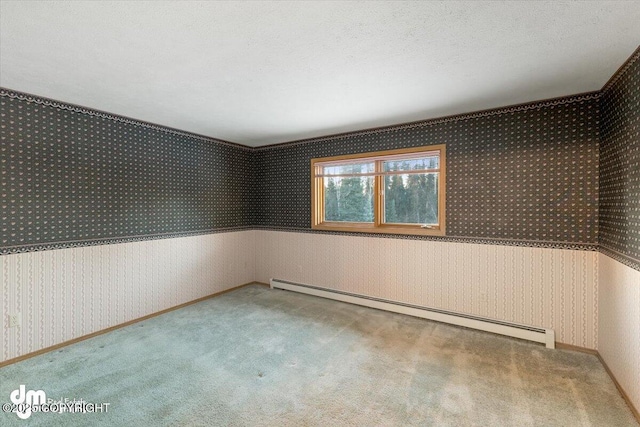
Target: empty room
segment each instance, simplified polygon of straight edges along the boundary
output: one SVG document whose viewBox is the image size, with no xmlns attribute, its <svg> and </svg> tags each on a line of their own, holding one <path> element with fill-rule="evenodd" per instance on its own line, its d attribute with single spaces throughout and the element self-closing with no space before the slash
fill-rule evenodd
<svg viewBox="0 0 640 427">
<path fill-rule="evenodd" d="M 640 1 L 12 1 L 0 0 L 0 426 L 640 426 Z"/>
</svg>

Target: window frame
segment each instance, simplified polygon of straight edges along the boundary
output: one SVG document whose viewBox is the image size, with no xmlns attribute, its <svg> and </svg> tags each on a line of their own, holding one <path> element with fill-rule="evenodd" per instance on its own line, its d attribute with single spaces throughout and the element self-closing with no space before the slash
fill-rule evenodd
<svg viewBox="0 0 640 427">
<path fill-rule="evenodd" d="M 352 154 L 311 159 L 311 187 L 312 229 L 331 231 L 370 233 L 443 236 L 446 234 L 446 144 L 426 146 Z M 438 225 L 430 228 L 424 228 L 419 224 L 408 224 L 386 223 L 382 222 L 384 215 L 384 175 L 381 170 L 382 162 L 394 156 L 410 154 L 427 154 L 439 151 L 438 188 Z M 368 158 L 375 162 L 374 189 L 374 218 L 373 223 L 346 222 L 324 221 L 325 200 L 324 195 L 324 177 L 318 175 L 323 163 L 351 160 L 363 160 Z"/>
</svg>

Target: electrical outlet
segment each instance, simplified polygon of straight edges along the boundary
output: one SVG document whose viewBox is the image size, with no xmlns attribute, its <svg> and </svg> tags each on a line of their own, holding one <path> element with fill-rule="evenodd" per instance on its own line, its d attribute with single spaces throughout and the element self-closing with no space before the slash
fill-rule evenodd
<svg viewBox="0 0 640 427">
<path fill-rule="evenodd" d="M 8 318 L 8 327 L 11 328 L 15 327 L 19 327 L 21 326 L 20 317 L 20 313 L 17 313 L 13 314 L 9 314 Z"/>
</svg>

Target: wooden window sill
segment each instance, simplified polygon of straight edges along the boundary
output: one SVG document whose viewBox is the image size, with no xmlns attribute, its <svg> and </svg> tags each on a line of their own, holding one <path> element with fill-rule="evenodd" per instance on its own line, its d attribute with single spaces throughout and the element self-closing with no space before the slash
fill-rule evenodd
<svg viewBox="0 0 640 427">
<path fill-rule="evenodd" d="M 329 224 L 325 223 L 322 224 L 312 225 L 312 229 L 317 230 L 329 231 L 350 232 L 377 234 L 419 235 L 430 236 L 445 236 L 445 231 L 439 228 L 427 229 L 411 226 L 394 226 L 390 225 L 376 226 L 372 224 L 348 224 L 342 225 L 334 223 Z"/>
</svg>

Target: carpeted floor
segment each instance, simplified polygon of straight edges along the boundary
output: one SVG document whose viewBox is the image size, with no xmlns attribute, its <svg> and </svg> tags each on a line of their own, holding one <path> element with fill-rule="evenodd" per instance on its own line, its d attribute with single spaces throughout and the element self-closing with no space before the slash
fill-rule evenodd
<svg viewBox="0 0 640 427">
<path fill-rule="evenodd" d="M 67 414 L 35 413 L 25 422 L 13 414 L 0 413 L 0 425 L 111 425 L 134 426 L 144 425 L 305 426 L 355 425 L 520 426 L 637 426 L 632 415 L 596 356 L 560 350 L 548 350 L 539 345 L 419 319 L 254 285 L 37 357 L 0 369 L 0 403 L 9 402 L 9 393 L 23 383 L 27 389 L 42 389 L 50 399 L 83 399 L 88 402 L 110 404 L 107 413 Z"/>
</svg>

